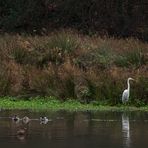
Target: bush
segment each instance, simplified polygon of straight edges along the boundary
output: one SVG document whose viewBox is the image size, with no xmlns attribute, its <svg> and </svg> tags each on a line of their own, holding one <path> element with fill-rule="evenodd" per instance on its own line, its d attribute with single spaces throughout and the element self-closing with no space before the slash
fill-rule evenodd
<svg viewBox="0 0 148 148">
<path fill-rule="evenodd" d="M 62 32 L 56 34 L 51 37 L 47 45 L 47 48 L 52 49 L 57 49 L 59 50 L 59 54 L 70 53 L 77 49 L 79 45 L 77 39 L 75 37 L 77 36 L 72 36 L 72 34 L 65 32 L 62 31 Z"/>
<path fill-rule="evenodd" d="M 21 64 L 25 64 L 27 62 L 27 58 L 28 54 L 26 50 L 25 52 L 25 49 L 21 48 L 16 48 L 11 51 L 11 56 L 17 63 Z"/>
<path fill-rule="evenodd" d="M 11 94 L 11 80 L 10 75 L 6 68 L 2 66 L 4 66 L 5 65 L 1 65 L 0 70 L 0 96 L 6 96 L 10 94 Z"/>
<path fill-rule="evenodd" d="M 135 50 L 130 50 L 124 53 L 124 55 L 118 55 L 115 57 L 115 61 L 114 62 L 117 66 L 126 67 L 134 66 L 137 67 L 144 65 L 147 63 L 147 60 L 145 56 L 143 55 L 145 54 L 144 51 L 137 49 L 133 49 Z"/>
</svg>

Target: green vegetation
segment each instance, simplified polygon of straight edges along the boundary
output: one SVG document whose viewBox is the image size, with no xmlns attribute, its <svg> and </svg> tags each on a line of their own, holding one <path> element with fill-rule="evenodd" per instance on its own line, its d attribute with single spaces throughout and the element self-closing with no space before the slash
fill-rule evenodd
<svg viewBox="0 0 148 148">
<path fill-rule="evenodd" d="M 35 98 L 31 100 L 18 100 L 15 98 L 6 97 L 0 99 L 0 108 L 3 109 L 26 109 L 39 111 L 44 110 L 50 110 L 55 111 L 59 110 L 76 111 L 85 111 L 89 110 L 96 111 L 148 111 L 148 106 L 142 107 L 136 107 L 129 105 L 124 106 L 124 105 L 113 106 L 109 106 L 104 104 L 98 103 L 100 102 L 88 104 L 83 104 L 77 101 L 73 100 L 68 100 L 64 102 L 60 102 L 60 101 L 52 97 L 44 98 Z"/>
</svg>

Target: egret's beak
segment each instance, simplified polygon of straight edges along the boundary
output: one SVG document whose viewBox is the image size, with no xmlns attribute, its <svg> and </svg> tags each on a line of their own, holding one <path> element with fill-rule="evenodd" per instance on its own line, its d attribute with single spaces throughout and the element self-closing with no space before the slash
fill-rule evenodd
<svg viewBox="0 0 148 148">
<path fill-rule="evenodd" d="M 136 80 L 135 79 L 131 79 L 131 80 L 136 82 Z"/>
<path fill-rule="evenodd" d="M 135 81 L 135 79 L 131 78 L 128 80 Z"/>
</svg>

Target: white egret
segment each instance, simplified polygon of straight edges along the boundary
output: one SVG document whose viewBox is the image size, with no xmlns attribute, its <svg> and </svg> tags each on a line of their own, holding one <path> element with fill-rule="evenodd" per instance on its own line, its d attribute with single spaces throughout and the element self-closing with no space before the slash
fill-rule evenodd
<svg viewBox="0 0 148 148">
<path fill-rule="evenodd" d="M 122 102 L 125 103 L 129 100 L 130 92 L 130 80 L 134 80 L 133 81 L 135 80 L 132 78 L 128 78 L 127 81 L 128 88 L 123 91 L 122 98 Z"/>
</svg>

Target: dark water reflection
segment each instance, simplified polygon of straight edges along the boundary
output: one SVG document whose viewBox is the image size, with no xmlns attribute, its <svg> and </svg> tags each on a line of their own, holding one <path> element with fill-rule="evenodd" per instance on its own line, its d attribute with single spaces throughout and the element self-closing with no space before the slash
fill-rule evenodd
<svg viewBox="0 0 148 148">
<path fill-rule="evenodd" d="M 111 112 L 67 112 L 63 111 L 55 112 L 37 112 L 27 111 L 9 110 L 7 111 L 0 111 L 0 147 L 5 148 L 15 147 L 16 148 L 21 147 L 21 148 L 25 147 L 30 148 L 35 147 L 39 148 L 44 147 L 44 148 L 48 147 L 53 148 L 86 148 L 148 148 L 148 113 L 128 112 L 129 113 Z M 10 117 L 14 115 L 15 113 L 21 117 L 27 116 L 34 120 L 32 120 L 26 124 L 21 121 L 17 123 L 12 121 Z M 46 124 L 41 124 L 38 120 L 40 116 L 46 116 L 51 120 Z"/>
</svg>

